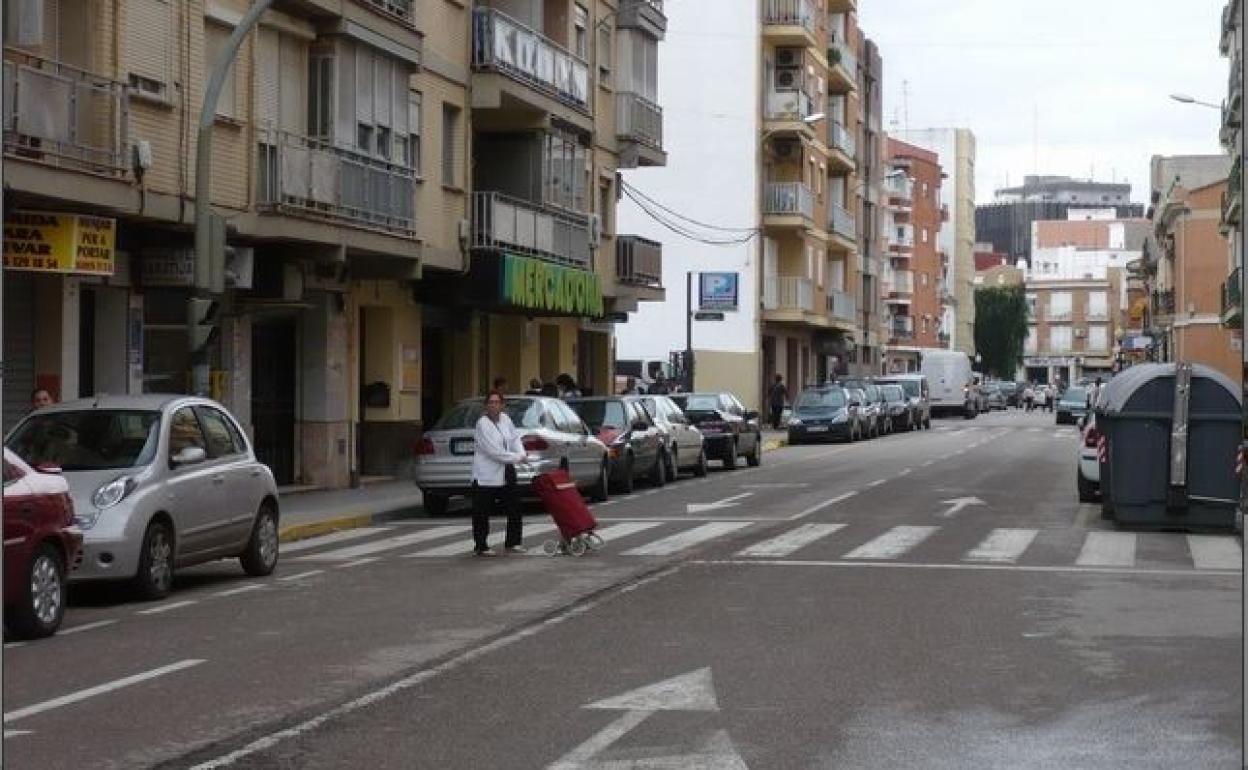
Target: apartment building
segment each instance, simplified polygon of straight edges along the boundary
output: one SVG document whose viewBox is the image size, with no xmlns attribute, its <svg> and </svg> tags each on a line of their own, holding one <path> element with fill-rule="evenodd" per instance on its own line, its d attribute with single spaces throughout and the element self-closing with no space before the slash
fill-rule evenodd
<svg viewBox="0 0 1248 770">
<path fill-rule="evenodd" d="M 885 370 L 883 360 L 890 335 L 888 306 L 883 301 L 882 282 L 888 255 L 888 236 L 885 220 L 889 212 L 884 194 L 884 184 L 889 170 L 887 160 L 887 136 L 883 129 L 883 59 L 875 42 L 864 36 L 861 50 L 858 88 L 860 111 L 857 151 L 857 177 L 861 210 L 858 220 L 858 249 L 857 262 L 860 272 L 861 293 L 855 298 L 859 307 L 860 337 L 849 352 L 849 368 L 857 374 L 871 374 Z"/>
<path fill-rule="evenodd" d="M 662 296 L 659 245 L 616 235 L 613 216 L 618 168 L 664 163 L 655 67 L 664 21 L 658 0 L 466 3 L 455 0 L 280 0 L 245 39 L 225 82 L 212 131 L 212 208 L 226 220 L 226 282 L 204 350 L 211 365 L 211 394 L 231 407 L 282 484 L 334 487 L 402 470 L 419 430 L 456 399 L 479 392 L 501 374 L 515 384 L 568 371 L 596 389 L 609 387 L 612 316 Z M 73 8 L 53 0 L 30 0 L 8 18 L 4 50 L 5 294 L 6 421 L 23 413 L 31 387 L 49 387 L 61 400 L 94 393 L 184 392 L 188 387 L 187 303 L 192 291 L 196 124 L 209 69 L 250 4 L 244 0 L 87 0 Z"/>
<path fill-rule="evenodd" d="M 1125 270 L 1111 267 L 1103 279 L 1053 279 L 1030 277 L 1025 284 L 1029 315 L 1028 335 L 1024 344 L 1023 370 L 1019 375 L 1029 381 L 1053 383 L 1059 380 L 1068 383 L 1077 382 L 1080 378 L 1111 374 L 1116 366 L 1115 349 L 1121 325 Z"/>
<path fill-rule="evenodd" d="M 1032 223 L 1031 258 L 1029 273 L 1038 277 L 1073 279 L 1091 276 L 1102 278 L 1108 268 L 1126 268 L 1128 264 L 1140 257 L 1150 228 L 1148 221 L 1142 218 L 1122 220 L 1115 217 L 1113 209 L 1108 209 L 1105 217 L 1085 217 L 1082 212 L 1071 211 L 1064 220 L 1038 220 Z"/>
<path fill-rule="evenodd" d="M 883 272 L 883 297 L 889 312 L 889 340 L 886 356 L 886 372 L 918 370 L 921 350 L 947 346 L 948 336 L 942 329 L 945 267 L 939 246 L 940 232 L 949 210 L 941 203 L 942 172 L 938 157 L 935 153 L 890 137 L 887 142 L 889 170 L 885 188 L 888 205 L 888 261 Z"/>
<path fill-rule="evenodd" d="M 1152 201 L 1148 214 L 1152 229 L 1142 262 L 1150 299 L 1146 324 L 1153 340 L 1155 360 L 1204 363 L 1234 378 L 1242 373 L 1242 332 L 1233 331 L 1222 324 L 1223 288 L 1227 273 L 1226 241 L 1220 231 L 1232 160 L 1226 155 L 1201 156 L 1153 157 L 1151 167 Z"/>
<path fill-rule="evenodd" d="M 1221 231 L 1228 243 L 1228 276 L 1223 285 L 1221 313 L 1223 324 L 1231 330 L 1243 330 L 1244 241 L 1243 216 L 1244 185 L 1243 164 L 1245 147 L 1242 126 L 1243 119 L 1244 63 L 1243 45 L 1244 29 L 1244 5 L 1242 0 L 1230 0 L 1223 9 L 1220 42 L 1220 53 L 1229 60 L 1229 73 L 1226 98 L 1223 103 L 1220 142 L 1232 159 L 1225 199 L 1222 203 Z"/>
</svg>

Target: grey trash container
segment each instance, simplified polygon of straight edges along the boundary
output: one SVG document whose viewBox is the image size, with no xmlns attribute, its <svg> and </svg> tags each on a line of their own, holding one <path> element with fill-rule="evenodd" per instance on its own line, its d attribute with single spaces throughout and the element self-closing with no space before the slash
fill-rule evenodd
<svg viewBox="0 0 1248 770">
<path fill-rule="evenodd" d="M 1135 365 L 1106 384 L 1097 409 L 1097 426 L 1106 438 L 1107 451 L 1103 454 L 1100 467 L 1103 513 L 1119 523 L 1147 528 L 1234 529 L 1240 488 L 1235 466 L 1241 438 L 1242 420 L 1240 388 L 1226 376 L 1209 367 L 1195 363 L 1186 374 L 1178 363 Z M 1176 384 L 1188 383 L 1187 397 L 1177 396 Z"/>
</svg>

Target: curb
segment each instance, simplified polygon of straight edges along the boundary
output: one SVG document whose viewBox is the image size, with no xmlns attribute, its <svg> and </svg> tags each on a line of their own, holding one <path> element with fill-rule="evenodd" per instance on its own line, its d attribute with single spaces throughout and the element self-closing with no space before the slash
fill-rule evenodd
<svg viewBox="0 0 1248 770">
<path fill-rule="evenodd" d="M 286 543 L 307 539 L 339 531 L 359 528 L 386 521 L 402 518 L 416 518 L 423 514 L 424 510 L 421 506 L 406 506 L 397 509 L 373 513 L 347 514 L 326 519 L 281 527 L 279 531 L 279 542 Z"/>
</svg>

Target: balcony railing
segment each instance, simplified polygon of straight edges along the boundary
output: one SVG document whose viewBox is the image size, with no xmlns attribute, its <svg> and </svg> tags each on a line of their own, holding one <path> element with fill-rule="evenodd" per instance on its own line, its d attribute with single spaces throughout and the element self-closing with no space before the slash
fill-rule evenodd
<svg viewBox="0 0 1248 770">
<path fill-rule="evenodd" d="M 662 289 L 662 243 L 630 234 L 616 237 L 616 272 L 618 281 L 625 284 Z"/>
<path fill-rule="evenodd" d="M 1224 321 L 1228 321 L 1242 313 L 1242 268 L 1236 268 L 1222 285 L 1221 290 L 1221 314 Z"/>
<path fill-rule="evenodd" d="M 852 77 L 857 77 L 858 65 L 857 56 L 846 42 L 838 38 L 830 40 L 828 49 L 829 59 L 829 64 L 833 66 L 842 65 Z"/>
<path fill-rule="evenodd" d="M 829 121 L 829 143 L 832 148 L 840 151 L 852 158 L 856 156 L 856 141 L 852 134 L 839 122 L 835 121 Z"/>
<path fill-rule="evenodd" d="M 912 249 L 914 246 L 914 230 L 912 225 L 904 225 L 900 235 L 896 228 L 891 229 L 889 235 L 889 245 L 891 250 Z"/>
<path fill-rule="evenodd" d="M 122 177 L 130 170 L 128 126 L 129 92 L 127 85 L 64 64 L 5 47 L 3 66 L 3 147 L 7 156 L 80 171 Z"/>
<path fill-rule="evenodd" d="M 888 176 L 885 178 L 884 187 L 886 195 L 900 204 L 908 205 L 912 200 L 913 192 L 913 181 L 907 176 L 899 175 Z"/>
<path fill-rule="evenodd" d="M 768 310 L 797 310 L 811 313 L 815 311 L 813 282 L 807 278 L 794 276 L 772 275 L 766 277 L 764 284 L 764 308 Z"/>
<path fill-rule="evenodd" d="M 355 0 L 359 4 L 369 8 L 406 26 L 415 27 L 415 17 L 413 11 L 413 0 Z"/>
<path fill-rule="evenodd" d="M 827 293 L 827 312 L 833 317 L 845 321 L 855 322 L 857 318 L 857 304 L 853 296 L 844 292 L 830 289 Z"/>
<path fill-rule="evenodd" d="M 617 93 L 617 105 L 616 116 L 618 137 L 626 140 L 638 142 L 657 149 L 662 149 L 663 112 L 660 106 L 640 95 L 632 92 Z"/>
<path fill-rule="evenodd" d="M 818 30 L 818 10 L 813 0 L 764 0 L 763 9 L 763 22 L 768 25 L 801 26 L 811 35 L 816 35 Z"/>
<path fill-rule="evenodd" d="M 268 130 L 260 134 L 257 169 L 257 206 L 261 209 L 292 212 L 315 218 L 329 219 L 370 228 L 408 234 L 415 230 L 415 170 L 337 146 L 328 142 L 282 131 Z"/>
<path fill-rule="evenodd" d="M 549 207 L 496 192 L 484 191 L 473 193 L 473 247 L 489 249 L 513 249 L 551 261 L 583 268 L 591 268 L 590 222 L 588 216 Z"/>
<path fill-rule="evenodd" d="M 840 205 L 834 204 L 830 206 L 830 224 L 833 232 L 851 240 L 856 239 L 856 222 L 852 213 Z"/>
<path fill-rule="evenodd" d="M 663 0 L 621 0 L 617 19 L 618 27 L 623 28 L 639 27 L 648 31 L 652 34 L 656 33 L 660 34 L 665 33 L 667 24 Z"/>
<path fill-rule="evenodd" d="M 890 279 L 887 284 L 887 290 L 890 295 L 906 295 L 913 294 L 914 288 L 914 275 L 912 271 L 894 271 Z"/>
<path fill-rule="evenodd" d="M 1099 309 L 1097 310 L 1088 310 L 1085 315 L 1085 320 L 1092 322 L 1103 322 L 1108 321 L 1109 314 L 1107 309 Z"/>
<path fill-rule="evenodd" d="M 814 220 L 814 193 L 808 186 L 799 182 L 783 182 L 781 183 L 768 183 L 765 189 L 764 214 L 773 215 L 799 215 L 809 220 Z"/>
<path fill-rule="evenodd" d="M 910 316 L 892 316 L 890 326 L 890 331 L 893 337 L 898 338 L 909 338 L 913 337 L 914 331 L 914 318 Z"/>
<path fill-rule="evenodd" d="M 473 65 L 477 70 L 497 71 L 580 110 L 589 113 L 590 109 L 589 69 L 587 63 L 544 36 L 505 14 L 491 8 L 479 8 L 474 11 Z"/>
<path fill-rule="evenodd" d="M 1242 175 L 1243 171 L 1242 156 L 1237 156 L 1229 173 L 1227 189 L 1223 197 L 1222 212 L 1222 220 L 1225 224 L 1233 226 L 1238 224 L 1241 218 L 1242 208 Z"/>
<path fill-rule="evenodd" d="M 1173 315 L 1175 307 L 1174 289 L 1169 289 L 1162 291 L 1154 291 L 1152 297 L 1152 310 L 1155 315 Z"/>
</svg>

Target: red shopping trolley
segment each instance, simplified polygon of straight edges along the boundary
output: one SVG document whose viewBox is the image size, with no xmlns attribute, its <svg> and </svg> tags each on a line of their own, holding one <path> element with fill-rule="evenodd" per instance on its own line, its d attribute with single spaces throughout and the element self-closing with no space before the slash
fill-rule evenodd
<svg viewBox="0 0 1248 770">
<path fill-rule="evenodd" d="M 604 540 L 594 532 L 597 525 L 595 518 L 584 501 L 574 481 L 566 470 L 558 469 L 535 477 L 532 486 L 557 526 L 560 533 L 560 541 L 548 540 L 543 545 L 544 552 L 551 556 L 567 553 L 578 556 L 602 547 Z"/>
</svg>

